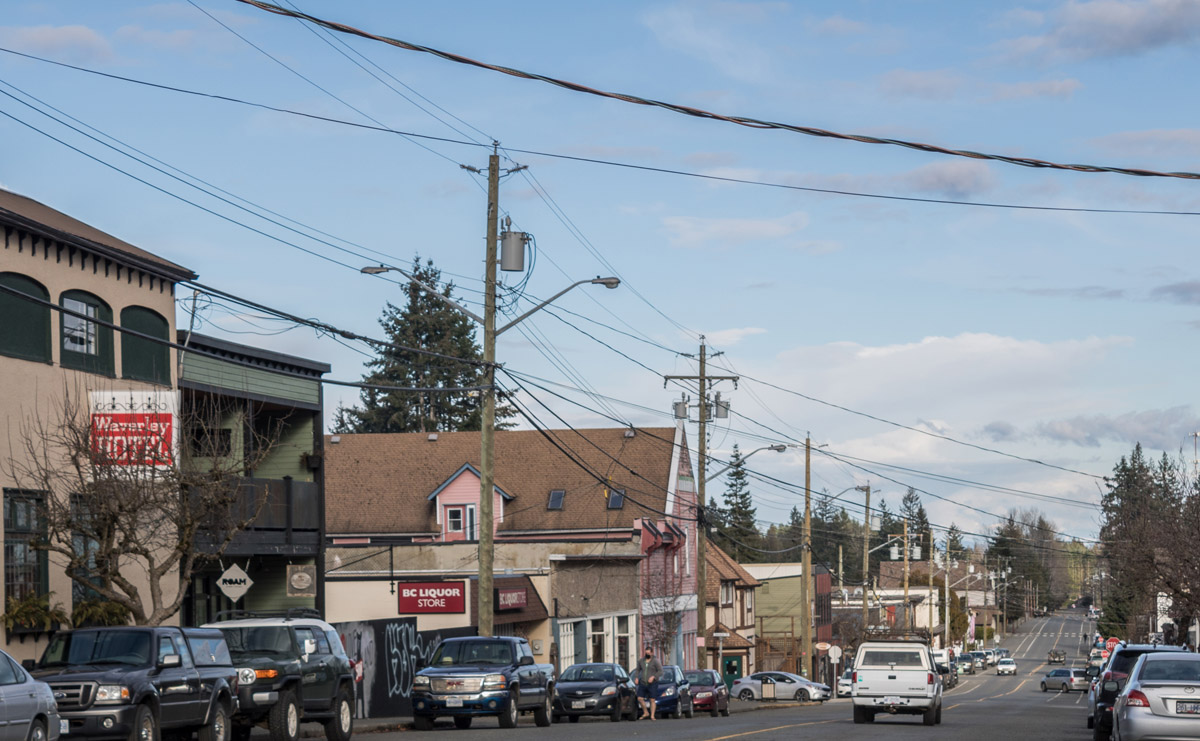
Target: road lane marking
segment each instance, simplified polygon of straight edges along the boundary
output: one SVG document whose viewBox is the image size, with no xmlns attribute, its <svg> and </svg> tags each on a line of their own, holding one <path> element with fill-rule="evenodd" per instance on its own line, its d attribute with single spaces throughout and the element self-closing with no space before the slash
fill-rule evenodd
<svg viewBox="0 0 1200 741">
<path fill-rule="evenodd" d="M 829 719 L 831 720 L 815 721 L 785 725 L 723 736 L 708 739 L 708 741 L 721 741 L 775 731 L 792 728 L 833 723 L 843 721 L 848 719 Z"/>
</svg>

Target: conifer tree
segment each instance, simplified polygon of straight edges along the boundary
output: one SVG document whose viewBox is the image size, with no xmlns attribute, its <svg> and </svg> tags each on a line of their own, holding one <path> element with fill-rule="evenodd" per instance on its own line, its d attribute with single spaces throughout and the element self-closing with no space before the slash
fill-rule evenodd
<svg viewBox="0 0 1200 741">
<path fill-rule="evenodd" d="M 722 546 L 730 556 L 739 562 L 749 562 L 762 560 L 759 553 L 753 549 L 761 548 L 762 538 L 757 528 L 756 519 L 756 510 L 749 490 L 748 477 L 743 456 L 735 443 L 727 478 L 727 485 L 724 494 L 724 502 L 721 532 L 727 537 Z"/>
</svg>

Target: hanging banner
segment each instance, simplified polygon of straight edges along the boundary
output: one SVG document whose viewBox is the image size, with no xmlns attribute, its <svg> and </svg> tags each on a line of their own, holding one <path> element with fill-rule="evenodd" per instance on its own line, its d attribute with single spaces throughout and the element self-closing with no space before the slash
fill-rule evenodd
<svg viewBox="0 0 1200 741">
<path fill-rule="evenodd" d="M 174 391 L 94 391 L 89 393 L 91 412 L 91 445 L 100 461 L 108 465 L 127 466 L 171 466 L 175 463 L 178 441 L 178 397 Z"/>
</svg>

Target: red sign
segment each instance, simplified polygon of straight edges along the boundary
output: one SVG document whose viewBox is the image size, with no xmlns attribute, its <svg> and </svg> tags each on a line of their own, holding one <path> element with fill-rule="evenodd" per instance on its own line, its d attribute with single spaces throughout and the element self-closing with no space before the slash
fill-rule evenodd
<svg viewBox="0 0 1200 741">
<path fill-rule="evenodd" d="M 1105 646 L 1106 650 L 1110 652 L 1120 643 L 1119 639 L 1115 637 L 1111 637 L 1106 641 Z"/>
<path fill-rule="evenodd" d="M 93 413 L 91 419 L 92 426 L 91 433 L 93 449 L 100 463 L 108 465 L 137 466 L 161 466 L 173 464 L 173 415 L 169 413 Z"/>
<path fill-rule="evenodd" d="M 525 608 L 528 603 L 526 590 L 523 586 L 522 588 L 506 588 L 497 589 L 496 610 L 512 610 Z"/>
<path fill-rule="evenodd" d="M 465 613 L 466 592 L 465 581 L 449 582 L 398 583 L 398 608 L 400 614 L 457 613 Z"/>
</svg>

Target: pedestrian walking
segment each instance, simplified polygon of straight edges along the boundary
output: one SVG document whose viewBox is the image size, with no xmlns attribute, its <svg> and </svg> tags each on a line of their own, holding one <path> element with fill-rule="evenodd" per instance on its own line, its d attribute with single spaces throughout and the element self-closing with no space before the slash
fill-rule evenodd
<svg viewBox="0 0 1200 741">
<path fill-rule="evenodd" d="M 651 721 L 655 720 L 657 682 L 663 671 L 661 663 L 655 658 L 651 646 L 646 646 L 644 656 L 638 661 L 635 669 L 637 686 L 636 694 L 642 710 Z M 647 712 L 647 703 L 650 708 Z"/>
</svg>

